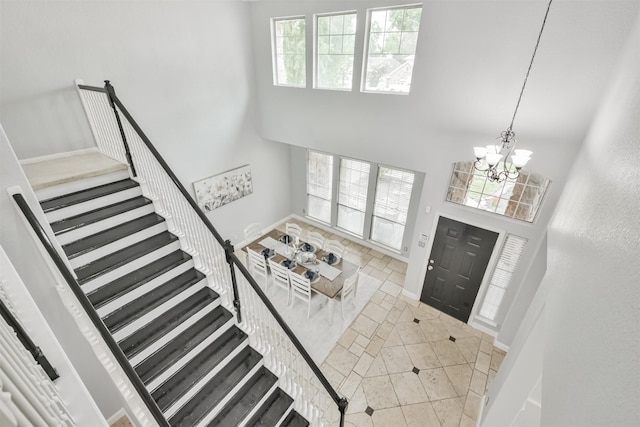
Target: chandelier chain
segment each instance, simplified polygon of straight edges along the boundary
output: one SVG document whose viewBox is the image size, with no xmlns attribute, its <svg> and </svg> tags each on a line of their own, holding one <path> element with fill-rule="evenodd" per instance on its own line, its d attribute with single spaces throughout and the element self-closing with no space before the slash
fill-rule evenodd
<svg viewBox="0 0 640 427">
<path fill-rule="evenodd" d="M 527 82 L 534 60 L 537 50 L 547 18 L 550 8 L 551 4 L 553 0 L 550 0 L 548 4 L 547 8 L 542 24 L 540 31 L 538 35 L 536 43 L 530 63 L 527 71 L 525 77 L 518 99 L 512 119 L 510 124 L 507 131 L 511 131 L 514 123 L 515 119 L 524 91 Z"/>
</svg>

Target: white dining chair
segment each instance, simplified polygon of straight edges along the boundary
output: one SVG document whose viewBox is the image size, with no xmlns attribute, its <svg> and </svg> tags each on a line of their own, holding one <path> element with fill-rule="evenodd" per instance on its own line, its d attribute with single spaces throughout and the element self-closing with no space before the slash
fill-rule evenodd
<svg viewBox="0 0 640 427">
<path fill-rule="evenodd" d="M 257 239 L 258 238 L 262 235 L 262 228 L 260 223 L 255 222 L 250 224 L 246 227 L 244 228 L 245 242 L 245 243 L 249 243 Z"/>
<path fill-rule="evenodd" d="M 356 295 L 357 288 L 360 270 L 360 267 L 356 272 L 347 278 L 346 278 L 344 282 L 343 287 L 340 293 L 336 298 L 340 300 L 342 314 L 343 320 L 345 317 L 345 305 L 348 299 L 355 306 L 354 299 Z"/>
<path fill-rule="evenodd" d="M 308 311 L 307 318 L 310 318 L 311 304 L 313 291 L 311 287 L 310 281 L 307 277 L 293 272 L 289 270 L 289 276 L 291 288 L 291 306 L 293 306 L 294 299 L 299 299 L 306 302 L 308 306 Z"/>
<path fill-rule="evenodd" d="M 298 237 L 298 239 L 301 239 L 302 235 L 302 228 L 298 225 L 294 223 L 286 223 L 285 226 L 285 233 L 293 238 Z"/>
<path fill-rule="evenodd" d="M 276 262 L 272 262 L 273 257 L 267 261 L 271 271 L 272 279 L 272 283 L 277 286 L 281 287 L 287 291 L 287 304 L 288 306 L 290 301 L 291 295 L 291 289 L 289 275 L 289 269 Z"/>
<path fill-rule="evenodd" d="M 318 232 L 311 231 L 310 233 L 309 231 L 305 240 L 308 243 L 312 245 L 318 250 L 324 248 L 325 238 Z"/>
<path fill-rule="evenodd" d="M 256 280 L 258 277 L 262 278 L 265 290 L 267 289 L 268 282 L 269 278 L 269 272 L 265 258 L 262 254 L 255 251 L 247 247 L 248 258 L 249 264 L 249 270 Z"/>
<path fill-rule="evenodd" d="M 327 253 L 331 252 L 335 255 L 341 257 L 339 258 L 343 258 L 345 250 L 345 247 L 341 243 L 336 240 L 329 239 L 325 241 L 324 250 Z"/>
</svg>

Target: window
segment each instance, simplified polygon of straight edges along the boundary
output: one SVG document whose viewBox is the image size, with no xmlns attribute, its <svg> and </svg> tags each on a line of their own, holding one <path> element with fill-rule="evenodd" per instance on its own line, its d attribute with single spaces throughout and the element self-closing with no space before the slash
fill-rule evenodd
<svg viewBox="0 0 640 427">
<path fill-rule="evenodd" d="M 274 75 L 274 84 L 287 86 L 306 87 L 306 60 L 305 21 L 304 17 L 298 17 L 296 18 L 281 18 L 272 20 Z"/>
<path fill-rule="evenodd" d="M 398 250 L 401 250 L 414 179 L 414 173 L 381 166 L 378 171 L 372 221 L 371 240 Z"/>
<path fill-rule="evenodd" d="M 446 200 L 452 202 L 495 213 L 523 221 L 532 222 L 542 202 L 545 193 L 550 181 L 539 174 L 525 170 L 521 170 L 519 176 L 515 179 L 508 179 L 500 183 L 491 182 L 483 172 L 475 170 L 472 161 L 467 162 L 459 162 L 454 164 Z"/>
<path fill-rule="evenodd" d="M 354 58 L 356 23 L 356 12 L 340 14 L 317 16 L 316 21 L 317 36 L 316 41 L 316 88 L 326 89 L 351 90 L 352 86 L 353 64 Z"/>
<path fill-rule="evenodd" d="M 307 214 L 311 217 L 326 223 L 331 223 L 332 194 L 333 168 L 333 156 L 311 151 L 307 151 Z"/>
<path fill-rule="evenodd" d="M 494 321 L 508 285 L 510 284 L 511 278 L 526 244 L 527 239 L 513 235 L 508 235 L 502 249 L 500 257 L 494 272 L 480 311 L 480 316 L 490 320 Z"/>
<path fill-rule="evenodd" d="M 379 9 L 369 10 L 369 27 L 366 57 L 366 64 L 364 68 L 363 91 L 409 93 L 421 16 L 421 5 L 396 8 Z"/>
<path fill-rule="evenodd" d="M 368 162 L 342 158 L 340 162 L 340 172 L 338 202 L 337 226 L 357 235 L 362 238 L 365 220 L 365 214 L 367 203 L 367 195 L 369 183 L 370 165 Z"/>
</svg>

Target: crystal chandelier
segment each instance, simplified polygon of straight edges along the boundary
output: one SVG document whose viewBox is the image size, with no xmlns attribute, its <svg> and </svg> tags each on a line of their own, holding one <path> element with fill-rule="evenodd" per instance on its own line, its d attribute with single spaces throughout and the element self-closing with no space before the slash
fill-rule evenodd
<svg viewBox="0 0 640 427">
<path fill-rule="evenodd" d="M 512 129 L 518 109 L 533 63 L 550 8 L 551 4 L 553 0 L 550 0 L 541 27 L 534 50 L 522 87 L 511 122 L 507 129 L 500 134 L 499 138 L 501 142 L 497 145 L 489 145 L 485 147 L 474 147 L 474 151 L 476 159 L 473 166 L 476 170 L 484 172 L 489 180 L 495 182 L 501 182 L 507 179 L 514 179 L 518 177 L 520 171 L 527 163 L 530 159 L 532 152 L 528 150 L 515 149 L 516 141 L 515 134 Z M 506 163 L 510 155 L 510 164 Z"/>
</svg>

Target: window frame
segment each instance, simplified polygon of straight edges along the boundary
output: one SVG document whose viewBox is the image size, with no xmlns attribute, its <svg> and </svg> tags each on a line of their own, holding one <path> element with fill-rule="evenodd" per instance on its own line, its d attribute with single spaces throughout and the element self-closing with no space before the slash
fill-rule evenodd
<svg viewBox="0 0 640 427">
<path fill-rule="evenodd" d="M 343 157 L 339 155 L 311 149 L 305 149 L 305 165 L 306 181 L 309 177 L 309 169 L 308 152 L 316 152 L 334 157 L 332 181 L 333 185 L 331 217 L 330 222 L 325 222 L 309 214 L 309 195 L 305 189 L 305 202 L 306 210 L 303 210 L 303 214 L 312 221 L 316 221 L 340 232 L 353 237 L 389 253 L 405 256 L 409 255 L 415 224 L 418 205 L 424 179 L 424 173 L 407 169 L 344 156 L 344 158 L 370 164 L 365 215 L 362 236 L 337 225 L 339 184 L 340 176 L 340 161 Z M 377 186 L 377 176 L 381 167 L 412 173 L 414 177 L 407 212 L 407 216 L 404 226 L 404 230 L 399 249 L 371 239 L 371 235 L 373 216 L 374 199 Z M 304 184 L 308 187 L 308 181 Z"/>
<path fill-rule="evenodd" d="M 367 89 L 367 74 L 369 63 L 369 55 L 371 35 L 372 16 L 373 12 L 380 11 L 388 11 L 400 9 L 404 10 L 409 9 L 420 8 L 422 13 L 423 5 L 422 3 L 410 3 L 412 4 L 380 7 L 367 9 L 366 16 L 364 39 L 364 45 L 362 63 L 360 90 L 363 93 L 373 94 L 402 95 L 409 95 L 411 91 L 411 87 L 413 83 L 413 70 L 414 64 L 411 65 L 412 69 L 412 75 L 409 84 L 408 91 L 378 90 Z M 413 54 L 414 60 L 415 61 L 417 46 L 420 30 L 420 24 L 416 33 L 416 47 Z M 420 21 L 422 20 L 422 15 L 421 16 Z"/>
<path fill-rule="evenodd" d="M 320 90 L 330 90 L 350 92 L 353 91 L 356 60 L 356 45 L 358 34 L 358 14 L 356 10 L 350 10 L 346 11 L 313 14 L 313 20 L 314 29 L 313 38 L 313 88 Z M 354 40 L 353 50 L 351 54 L 352 59 L 351 68 L 351 86 L 347 88 L 319 87 L 319 57 L 320 53 L 319 42 L 319 36 L 320 38 L 318 19 L 335 16 L 354 15 L 355 19 L 354 30 L 353 34 Z"/>
<path fill-rule="evenodd" d="M 306 154 L 306 215 L 315 220 L 325 224 L 331 224 L 333 218 L 335 191 L 335 158 L 332 154 L 314 150 L 307 149 Z M 329 171 L 331 175 L 329 188 L 330 198 L 326 199 L 315 194 L 311 194 L 309 191 L 309 183 L 310 173 L 309 162 L 311 153 L 329 157 L 331 160 L 331 164 L 329 168 Z M 327 202 L 329 202 L 330 207 L 329 212 L 329 222 L 320 217 L 311 215 L 310 210 L 310 198 L 313 198 Z"/>
<path fill-rule="evenodd" d="M 306 40 L 307 28 L 306 15 L 293 15 L 295 16 L 278 17 L 270 18 L 272 59 L 272 66 L 273 82 L 274 86 L 298 88 L 307 88 L 307 45 Z M 291 21 L 293 20 L 301 20 L 304 24 L 304 52 L 303 56 L 304 72 L 303 71 L 304 80 L 304 84 L 290 84 L 280 83 L 279 80 L 280 75 L 278 72 L 278 62 L 279 58 L 278 56 L 277 35 L 276 26 L 278 22 L 287 21 Z"/>
</svg>

